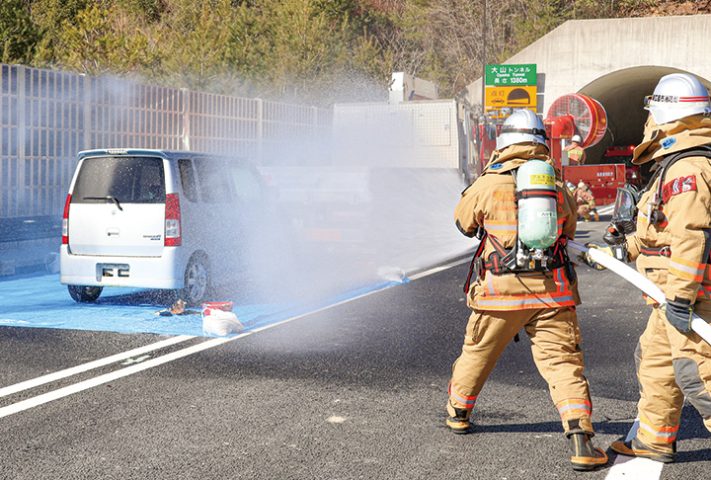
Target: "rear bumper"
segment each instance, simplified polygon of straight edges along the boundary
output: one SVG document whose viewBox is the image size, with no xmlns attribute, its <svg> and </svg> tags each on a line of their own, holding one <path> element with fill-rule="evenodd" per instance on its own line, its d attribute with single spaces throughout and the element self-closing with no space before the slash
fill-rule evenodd
<svg viewBox="0 0 711 480">
<path fill-rule="evenodd" d="M 110 286 L 161 289 L 177 289 L 183 287 L 184 279 L 185 263 L 179 253 L 179 247 L 165 247 L 161 257 L 127 257 L 105 256 L 75 255 L 69 253 L 66 245 L 62 245 L 60 251 L 60 282 L 65 285 Z M 112 266 L 120 266 L 124 269 L 128 265 L 128 274 L 124 276 L 118 276 L 118 268 L 114 269 L 114 275 L 110 277 L 103 275 L 105 265 L 110 271 Z"/>
</svg>

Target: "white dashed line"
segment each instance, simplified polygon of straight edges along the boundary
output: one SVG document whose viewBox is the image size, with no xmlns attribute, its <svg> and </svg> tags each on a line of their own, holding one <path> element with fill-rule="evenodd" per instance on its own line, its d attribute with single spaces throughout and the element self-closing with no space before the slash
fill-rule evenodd
<svg viewBox="0 0 711 480">
<path fill-rule="evenodd" d="M 599 208 L 597 213 L 605 215 L 613 212 L 614 208 L 614 204 L 612 204 Z"/>
<path fill-rule="evenodd" d="M 470 262 L 472 260 L 469 258 L 464 258 L 450 263 L 429 269 L 409 276 L 407 278 L 412 281 L 429 276 L 466 263 Z"/>
<path fill-rule="evenodd" d="M 327 306 L 307 313 L 295 316 L 285 320 L 258 328 L 233 337 L 211 339 L 199 344 L 129 366 L 125 368 L 92 378 L 55 390 L 0 408 L 0 418 L 8 416 L 127 376 L 212 348 L 228 343 L 261 331 L 265 330 L 357 300 L 384 290 L 393 286 L 389 285 Z M 0 389 L 0 398 L 75 375 L 81 373 L 134 357 L 197 337 L 191 336 L 178 336 L 149 345 L 100 359 L 84 364 L 22 382 Z M 468 259 L 461 259 L 454 262 L 440 266 L 412 275 L 409 279 L 414 280 L 466 263 Z"/>
<path fill-rule="evenodd" d="M 158 342 L 124 352 L 66 369 L 12 385 L 0 389 L 0 398 L 26 390 L 45 384 L 60 380 L 75 375 L 94 369 L 109 365 L 113 363 L 180 343 L 196 337 L 183 335 L 169 338 Z"/>
<path fill-rule="evenodd" d="M 61 388 L 0 408 L 0 418 L 12 415 L 55 400 L 152 368 L 243 338 L 258 332 L 266 330 L 369 296 L 392 287 L 389 285 L 324 307 L 249 331 L 233 337 L 211 339 L 201 343 L 121 369 Z M 139 350 L 149 348 L 156 349 L 156 345 L 163 343 L 165 347 L 168 342 L 178 343 L 194 337 L 181 336 L 134 350 L 51 374 L 1 389 L 7 395 L 68 376 L 97 367 L 99 362 L 106 364 L 130 357 L 140 354 Z"/>
</svg>

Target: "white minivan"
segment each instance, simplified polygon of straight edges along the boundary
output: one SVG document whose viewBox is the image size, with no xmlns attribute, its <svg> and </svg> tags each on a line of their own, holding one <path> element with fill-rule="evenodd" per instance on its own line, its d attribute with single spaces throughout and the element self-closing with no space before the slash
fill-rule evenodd
<svg viewBox="0 0 711 480">
<path fill-rule="evenodd" d="M 77 302 L 96 302 L 104 287 L 113 286 L 176 290 L 184 300 L 193 305 L 205 300 L 214 281 L 231 277 L 244 265 L 245 246 L 255 219 L 259 217 L 265 191 L 261 176 L 253 166 L 242 159 L 187 152 L 137 149 L 104 149 L 81 151 L 64 207 L 60 259 L 60 282 L 68 286 L 70 296 Z"/>
</svg>

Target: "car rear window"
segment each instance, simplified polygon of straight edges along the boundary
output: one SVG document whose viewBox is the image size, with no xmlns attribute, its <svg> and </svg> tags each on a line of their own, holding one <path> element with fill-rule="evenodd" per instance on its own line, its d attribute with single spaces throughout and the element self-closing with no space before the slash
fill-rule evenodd
<svg viewBox="0 0 711 480">
<path fill-rule="evenodd" d="M 165 203 L 165 186 L 163 164 L 163 159 L 155 157 L 120 157 L 104 157 L 88 158 L 83 161 L 72 194 L 72 203 L 101 203 L 112 197 L 122 203 Z"/>
</svg>

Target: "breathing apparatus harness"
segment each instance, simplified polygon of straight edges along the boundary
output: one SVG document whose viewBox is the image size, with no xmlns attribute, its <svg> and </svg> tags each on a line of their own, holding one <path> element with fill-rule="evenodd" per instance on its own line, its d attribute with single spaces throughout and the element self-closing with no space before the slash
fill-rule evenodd
<svg viewBox="0 0 711 480">
<path fill-rule="evenodd" d="M 624 247 L 627 235 L 635 231 L 638 212 L 637 204 L 642 195 L 650 190 L 655 181 L 659 179 L 658 185 L 651 199 L 647 204 L 647 216 L 650 224 L 660 224 L 664 219 L 661 207 L 664 202 L 663 192 L 665 176 L 672 165 L 685 158 L 697 156 L 707 157 L 711 161 L 711 146 L 706 145 L 673 154 L 665 158 L 653 167 L 653 174 L 645 187 L 640 191 L 630 185 L 626 185 L 618 189 L 611 222 L 603 238 L 608 245 L 615 247 Z M 640 252 L 645 255 L 670 257 L 671 253 L 668 246 L 656 248 L 645 248 Z"/>
<path fill-rule="evenodd" d="M 645 191 L 651 188 L 656 178 L 659 177 L 659 182 L 656 190 L 651 200 L 648 204 L 647 215 L 650 223 L 657 224 L 663 220 L 663 216 L 660 208 L 663 202 L 663 194 L 664 180 L 667 172 L 672 165 L 685 158 L 696 156 L 702 156 L 711 159 L 711 146 L 701 146 L 701 147 L 683 151 L 673 155 L 671 155 L 660 162 L 650 181 L 643 191 Z"/>
<path fill-rule="evenodd" d="M 475 236 L 480 242 L 471 262 L 469 272 L 464 287 L 464 293 L 468 294 L 473 276 L 480 278 L 482 272 L 489 272 L 494 275 L 515 274 L 540 274 L 564 267 L 569 280 L 574 282 L 575 274 L 568 256 L 566 247 L 567 239 L 565 235 L 557 236 L 557 207 L 558 193 L 555 184 L 555 172 L 551 166 L 540 160 L 530 160 L 518 168 L 510 170 L 516 191 L 517 228 L 514 247 L 507 250 L 498 238 L 486 231 L 484 227 L 478 227 Z M 521 216 L 526 207 L 530 210 L 541 206 L 541 201 L 545 202 L 548 208 L 544 212 L 537 211 L 536 223 L 540 223 L 541 215 L 545 215 L 552 224 L 553 232 L 547 232 L 548 239 L 530 238 L 522 241 Z M 551 172 L 533 174 L 542 182 L 540 187 L 533 187 L 529 184 L 523 186 L 517 182 L 517 174 L 524 177 L 528 172 L 526 166 L 536 166 L 533 162 L 546 165 Z M 485 260 L 482 256 L 487 240 L 491 242 L 493 250 Z M 541 200 L 530 207 L 524 203 L 528 200 Z M 534 232 L 534 236 L 542 236 L 540 232 Z M 527 171 L 522 176 L 521 168 Z"/>
</svg>

